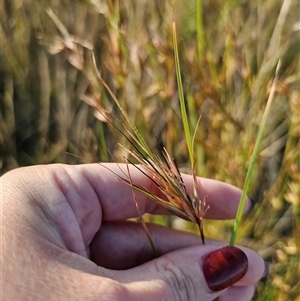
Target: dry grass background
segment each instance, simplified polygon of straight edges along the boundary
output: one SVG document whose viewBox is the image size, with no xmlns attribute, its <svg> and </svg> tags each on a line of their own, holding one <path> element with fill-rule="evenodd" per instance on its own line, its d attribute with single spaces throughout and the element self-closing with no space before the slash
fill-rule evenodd
<svg viewBox="0 0 300 301">
<path fill-rule="evenodd" d="M 0 88 L 1 115 L 0 156 L 1 174 L 18 166 L 57 162 L 69 163 L 111 161 L 107 148 L 112 152 L 117 161 L 123 161 L 118 143 L 126 144 L 123 137 L 109 125 L 93 115 L 94 109 L 86 104 L 83 99 L 93 103 L 114 121 L 122 117 L 98 81 L 91 60 L 91 47 L 94 51 L 103 77 L 114 91 L 150 146 L 155 151 L 154 133 L 161 136 L 169 152 L 173 154 L 183 171 L 189 171 L 188 158 L 181 121 L 175 74 L 171 27 L 173 6 L 178 30 L 179 50 L 185 95 L 191 124 L 195 126 L 198 116 L 202 116 L 196 139 L 199 175 L 224 181 L 242 188 L 258 129 L 278 60 L 282 62 L 276 95 L 265 133 L 261 152 L 251 187 L 251 195 L 256 204 L 245 220 L 239 233 L 238 243 L 251 247 L 272 263 L 267 281 L 258 285 L 256 300 L 299 300 L 299 287 L 300 267 L 299 263 L 300 127 L 299 51 L 300 47 L 299 1 L 294 0 L 268 1 L 176 1 L 135 1 L 65 0 L 58 1 L 2 0 L 0 4 L 1 29 Z M 207 235 L 218 239 L 229 240 L 232 222 L 207 221 L 204 226 Z M 156 218 L 157 222 L 194 231 L 194 226 L 175 219 Z M 70 156 L 68 152 L 83 157 Z"/>
</svg>

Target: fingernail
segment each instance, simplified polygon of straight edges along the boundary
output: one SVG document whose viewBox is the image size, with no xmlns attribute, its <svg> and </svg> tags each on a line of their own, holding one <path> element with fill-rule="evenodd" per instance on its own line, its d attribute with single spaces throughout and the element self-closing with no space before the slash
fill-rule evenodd
<svg viewBox="0 0 300 301">
<path fill-rule="evenodd" d="M 236 247 L 230 246 L 226 246 L 211 253 L 207 255 L 202 258 L 202 265 L 203 271 L 208 287 L 213 291 L 217 291 L 222 290 L 230 286 L 236 282 L 244 276 L 247 271 L 248 267 L 248 260 L 246 254 L 240 249 Z"/>
<path fill-rule="evenodd" d="M 264 272 L 263 274 L 259 281 L 262 282 L 266 282 L 267 278 L 268 278 L 269 270 L 269 262 L 265 261 L 264 260 L 265 266 Z"/>
</svg>

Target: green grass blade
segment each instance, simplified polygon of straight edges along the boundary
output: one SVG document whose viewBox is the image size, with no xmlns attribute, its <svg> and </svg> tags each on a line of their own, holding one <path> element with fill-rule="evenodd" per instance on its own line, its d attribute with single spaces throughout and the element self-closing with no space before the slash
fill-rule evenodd
<svg viewBox="0 0 300 301">
<path fill-rule="evenodd" d="M 179 98 L 180 102 L 181 112 L 183 124 L 185 135 L 187 145 L 190 159 L 192 166 L 194 166 L 194 158 L 192 144 L 192 139 L 190 133 L 185 103 L 181 76 L 180 70 L 180 66 L 178 52 L 178 47 L 176 33 L 176 26 L 175 21 L 173 15 L 173 42 L 175 61 L 175 65 L 177 81 Z"/>
<path fill-rule="evenodd" d="M 204 37 L 203 18 L 203 2 L 202 0 L 198 0 L 196 1 L 197 5 L 197 9 L 196 7 L 197 12 L 196 23 L 197 35 L 197 39 L 198 57 L 198 61 L 201 62 L 202 58 L 203 60 L 205 46 Z"/>
<path fill-rule="evenodd" d="M 263 114 L 254 148 L 251 158 L 244 185 L 242 194 L 237 212 L 236 217 L 234 221 L 233 230 L 230 239 L 229 245 L 234 246 L 239 226 L 241 221 L 244 210 L 245 205 L 248 191 L 257 157 L 258 157 L 260 147 L 262 139 L 263 132 L 265 128 L 267 118 L 270 111 L 271 105 L 273 101 L 276 88 L 277 80 L 278 76 L 278 72 L 280 68 L 280 60 L 277 66 L 275 75 L 265 109 Z"/>
</svg>

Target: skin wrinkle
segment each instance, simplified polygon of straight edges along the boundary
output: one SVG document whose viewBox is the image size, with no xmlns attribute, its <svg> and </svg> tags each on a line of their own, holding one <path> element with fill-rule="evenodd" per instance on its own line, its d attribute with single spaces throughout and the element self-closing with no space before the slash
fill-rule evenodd
<svg viewBox="0 0 300 301">
<path fill-rule="evenodd" d="M 194 300 L 195 296 L 195 290 L 190 286 L 191 280 L 182 271 L 179 266 L 174 263 L 166 258 L 156 262 L 155 266 L 156 270 L 152 271 L 153 277 L 153 281 L 160 281 L 162 280 L 165 285 L 168 289 L 168 290 L 173 296 L 171 300 L 177 301 Z"/>
<path fill-rule="evenodd" d="M 82 193 L 78 189 L 75 181 L 72 175 L 71 177 L 68 172 L 67 175 L 69 177 L 73 187 L 69 187 L 69 191 L 66 195 L 66 199 L 70 206 L 77 220 L 79 227 L 80 232 L 81 230 L 81 237 L 86 250 L 89 243 L 93 237 L 92 232 L 93 234 L 93 229 L 90 228 L 89 223 L 93 216 L 96 215 L 95 210 L 90 210 L 91 206 L 92 198 L 88 198 L 85 193 L 86 187 Z M 84 207 L 84 208 L 80 213 L 84 212 L 83 216 L 80 216 L 75 209 L 74 205 L 78 204 L 73 204 L 73 200 L 78 203 L 77 199 L 80 200 L 84 199 L 85 200 L 80 202 L 81 208 Z M 84 176 L 81 182 L 88 182 Z M 99 229 L 100 227 L 101 221 L 99 221 Z M 86 234 L 91 233 L 90 236 Z M 77 177 L 78 174 L 74 175 Z"/>
<path fill-rule="evenodd" d="M 175 265 L 172 261 L 166 261 L 166 264 L 164 268 L 166 272 L 164 274 L 167 276 L 166 279 L 171 288 L 172 291 L 175 291 L 175 295 L 177 295 L 180 301 L 181 300 L 190 300 L 190 296 L 193 296 L 192 292 L 190 292 L 189 278 L 185 277 L 179 267 Z"/>
<path fill-rule="evenodd" d="M 82 246 L 84 245 L 85 251 L 89 254 L 89 245 L 96 233 L 99 229 L 101 225 L 101 218 L 99 218 L 99 212 L 101 211 L 101 207 L 100 202 L 90 183 L 86 177 L 81 175 L 78 172 L 73 175 L 66 174 L 71 180 L 73 185 L 76 187 L 76 181 L 80 183 L 80 187 L 84 186 L 84 189 L 79 189 L 73 190 L 73 187 L 68 187 L 68 189 L 71 189 L 71 192 L 75 191 L 75 195 L 66 195 L 66 200 L 69 204 L 77 220 L 79 226 L 79 230 L 81 234 L 81 238 Z M 98 206 L 99 210 L 95 210 Z M 80 212 L 80 214 L 77 213 Z"/>
<path fill-rule="evenodd" d="M 54 183 L 58 186 L 61 193 L 63 197 L 59 196 L 55 200 L 53 199 L 54 203 L 49 204 L 50 206 L 50 210 L 52 211 L 51 207 L 55 209 L 55 213 L 57 226 L 60 230 L 60 233 L 64 242 L 65 242 L 65 246 L 68 250 L 76 253 L 78 252 L 81 256 L 87 257 L 87 253 L 84 245 L 81 231 L 77 222 L 77 218 L 69 201 L 68 200 L 68 194 L 70 190 L 65 188 L 60 175 L 56 172 L 58 171 L 54 169 L 53 173 Z M 68 215 L 63 216 L 61 212 L 68 212 Z M 67 205 L 71 210 L 65 209 Z M 70 227 L 70 225 L 74 225 L 74 227 Z"/>
<path fill-rule="evenodd" d="M 91 242 L 97 233 L 101 226 L 102 222 L 103 212 L 101 204 L 101 200 L 97 191 L 97 188 L 99 188 L 98 182 L 95 186 L 95 182 L 90 179 L 91 175 L 89 171 L 84 169 L 85 170 L 81 170 L 76 168 L 77 171 L 82 174 L 84 178 L 93 192 L 94 192 L 94 196 L 91 196 L 92 199 L 97 198 L 97 201 L 99 206 L 97 206 L 97 210 L 93 209 L 91 213 L 91 217 L 94 221 L 96 220 L 97 221 L 97 225 L 95 230 L 91 229 L 89 225 L 90 221 L 90 216 L 86 217 L 86 222 L 84 222 L 84 225 L 88 228 L 89 228 L 91 234 L 90 235 L 85 243 L 88 247 Z M 90 250 L 89 246 L 87 250 Z"/>
<path fill-rule="evenodd" d="M 182 298 L 183 301 L 186 300 L 191 300 L 196 299 L 196 291 L 197 291 L 193 284 L 194 284 L 191 277 L 186 277 L 185 273 L 182 269 L 181 266 L 179 266 L 173 261 L 169 259 L 168 262 L 168 266 L 169 271 L 171 265 L 171 271 L 173 271 L 177 281 L 178 285 L 178 291 L 181 292 L 183 291 L 185 294 Z M 187 260 L 188 262 L 188 257 Z"/>
<path fill-rule="evenodd" d="M 45 207 L 40 205 L 39 202 L 37 202 L 41 212 L 43 216 L 39 216 L 39 220 L 33 219 L 35 220 L 27 219 L 27 222 L 32 226 L 27 229 L 31 231 L 24 232 L 26 233 L 30 233 L 34 228 L 34 232 L 37 239 L 41 237 L 47 238 L 47 240 L 56 246 L 65 249 L 65 244 L 60 234 L 59 226 L 53 218 L 49 216 L 49 214 L 45 211 Z M 48 221 L 46 222 L 44 227 L 38 226 L 39 225 L 43 225 L 43 224 L 46 219 Z"/>
<path fill-rule="evenodd" d="M 96 193 L 87 200 L 87 191 L 95 191 L 89 187 L 91 187 L 90 183 L 87 178 L 81 176 L 78 172 L 71 174 L 58 166 L 52 173 L 52 175 L 56 185 L 58 186 L 64 197 L 61 202 L 63 206 L 68 205 L 71 210 L 58 209 L 60 204 L 59 203 L 55 204 L 57 214 L 57 218 L 55 222 L 57 228 L 59 228 L 67 249 L 68 249 L 85 257 L 90 257 L 89 244 L 94 237 L 93 232 L 95 232 L 89 225 L 90 219 L 94 216 L 93 220 L 98 220 L 97 230 L 99 229 L 101 224 L 100 220 L 95 217 L 99 216 L 97 210 L 90 210 L 92 204 L 88 204 L 91 200 L 97 198 Z M 75 180 L 79 175 L 79 180 L 83 185 L 87 183 L 90 184 L 82 190 L 77 189 L 76 180 Z M 77 204 L 81 199 L 85 199 L 85 201 L 80 203 L 80 210 L 81 216 L 75 213 L 78 211 Z M 63 216 L 59 215 L 58 212 L 73 212 L 73 215 Z M 97 205 L 98 203 L 100 208 L 100 202 L 97 199 Z M 70 226 L 70 224 L 76 226 L 76 228 Z M 70 230 L 74 235 L 70 235 Z M 69 222 L 65 220 L 69 218 Z M 83 206 L 86 209 L 82 210 Z"/>
</svg>

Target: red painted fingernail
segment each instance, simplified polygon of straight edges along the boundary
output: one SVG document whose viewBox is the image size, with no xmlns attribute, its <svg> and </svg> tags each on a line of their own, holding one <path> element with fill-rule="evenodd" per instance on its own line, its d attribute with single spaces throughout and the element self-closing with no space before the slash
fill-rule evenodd
<svg viewBox="0 0 300 301">
<path fill-rule="evenodd" d="M 244 276 L 247 271 L 248 267 L 248 260 L 246 254 L 240 249 L 236 247 L 230 246 L 226 246 L 211 253 L 202 258 L 202 266 L 204 275 L 209 288 L 213 291 L 218 291 L 226 288 L 230 286 L 236 282 Z"/>
</svg>

